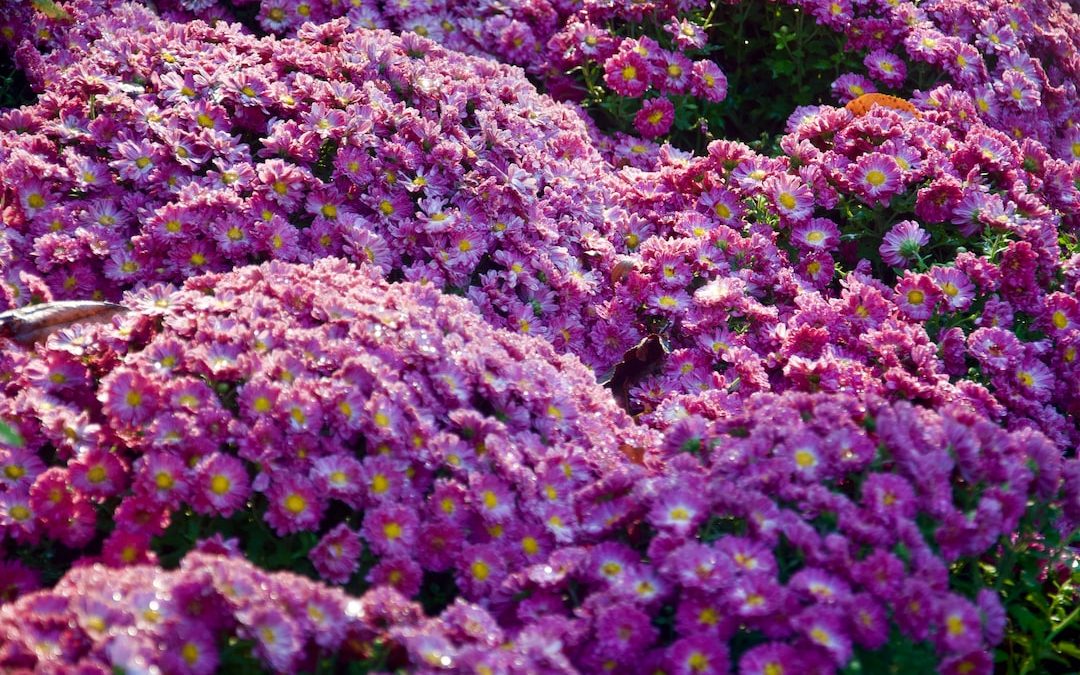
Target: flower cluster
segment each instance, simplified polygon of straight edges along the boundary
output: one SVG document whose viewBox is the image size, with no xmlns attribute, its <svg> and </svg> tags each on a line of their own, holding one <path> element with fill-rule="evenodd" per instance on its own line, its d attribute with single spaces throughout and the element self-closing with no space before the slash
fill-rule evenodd
<svg viewBox="0 0 1080 675">
<path fill-rule="evenodd" d="M 1036 140 L 1018 143 L 978 121 L 970 97 L 945 85 L 926 94 L 927 107 L 917 117 L 878 106 L 861 116 L 827 106 L 796 111 L 780 157 L 767 158 L 738 143 L 715 141 L 706 156 L 668 160 L 657 172 L 637 174 L 647 183 L 679 187 L 664 196 L 623 200 L 635 223 L 649 223 L 653 236 L 620 252 L 633 254 L 619 297 L 638 312 L 639 337 L 653 331 L 667 338 L 671 351 L 658 373 L 645 374 L 632 394 L 638 409 L 650 409 L 674 393 L 723 388 L 744 396 L 757 391 L 856 391 L 939 404 L 963 399 L 1010 426 L 1034 423 L 1064 448 L 1077 444 L 1077 365 L 1076 278 L 1058 276 L 1063 256 L 1057 233 L 1080 214 L 1080 193 L 1073 180 L 1078 165 L 1051 158 Z"/>
<path fill-rule="evenodd" d="M 71 670 L 83 673 L 159 672 L 207 675 L 224 670 L 294 672 L 353 667 L 363 670 L 482 667 L 497 668 L 509 663 L 535 670 L 547 666 L 540 631 L 524 629 L 512 645 L 495 650 L 505 639 L 484 608 L 458 601 L 436 619 L 426 619 L 420 606 L 389 588 L 375 589 L 357 598 L 289 572 L 267 573 L 229 552 L 234 542 L 210 541 L 204 544 L 205 551 L 189 554 L 174 572 L 143 564 L 119 570 L 96 564 L 73 569 L 55 587 L 0 608 L 0 667 L 7 671 Z"/>
<path fill-rule="evenodd" d="M 213 28 L 198 22 L 175 28 L 127 5 L 127 14 L 98 17 L 80 29 L 85 38 L 100 33 L 73 64 L 43 60 L 34 69 L 41 81 L 62 82 L 33 105 L 0 115 L 0 152 L 4 230 L 0 258 L 4 271 L 3 306 L 21 306 L 44 295 L 26 275 L 40 276 L 54 298 L 117 298 L 124 290 L 155 282 L 179 283 L 191 275 L 270 260 L 300 261 L 340 255 L 377 266 L 387 278 L 423 281 L 474 300 L 492 323 L 549 339 L 592 364 L 611 362 L 628 347 L 597 327 L 612 298 L 604 281 L 614 260 L 604 207 L 616 192 L 615 178 L 591 142 L 593 131 L 577 111 L 538 94 L 519 70 L 448 51 L 412 33 L 400 38 L 378 31 L 346 32 L 345 20 L 306 29 L 295 40 L 254 39 L 225 24 Z"/>
<path fill-rule="evenodd" d="M 596 593 L 582 604 L 596 609 L 593 642 L 601 666 L 609 657 L 622 665 L 644 659 L 641 640 L 619 641 L 606 608 L 625 606 L 617 616 L 646 635 L 645 642 L 658 639 L 647 618 L 673 615 L 676 644 L 690 643 L 716 662 L 739 661 L 739 672 L 820 672 L 844 666 L 853 655 L 908 641 L 936 654 L 942 672 L 991 672 L 993 656 L 987 649 L 1001 640 L 1007 618 L 995 589 L 965 576 L 1005 535 L 1026 541 L 1077 527 L 1078 504 L 1067 504 L 1065 522 L 1056 522 L 1045 507 L 1056 502 L 1063 472 L 1075 474 L 1077 459 L 1066 469 L 1059 452 L 1043 435 L 1026 429 L 1010 433 L 972 410 L 948 404 L 933 411 L 906 403 L 887 404 L 873 396 L 842 394 L 758 394 L 734 407 L 722 391 L 672 399 L 650 417 L 654 425 L 665 429 L 663 442 L 667 471 L 635 487 L 637 512 L 655 534 L 647 545 L 608 544 L 594 547 L 579 568 Z M 1067 502 L 1080 486 L 1074 485 L 1063 494 Z M 1071 564 L 1068 559 L 1051 562 L 1053 569 Z"/>
<path fill-rule="evenodd" d="M 190 280 L 181 292 L 155 286 L 126 296 L 132 311 L 110 327 L 79 327 L 59 332 L 32 356 L 11 344 L 4 351 L 5 393 L 0 418 L 18 420 L 25 447 L 0 449 L 0 534 L 21 545 L 62 545 L 70 551 L 88 551 L 101 540 L 95 525 L 103 515 L 114 527 L 101 544 L 100 560 L 116 566 L 156 559 L 152 538 L 210 525 L 220 532 L 263 532 L 264 538 L 302 548 L 321 577 L 344 584 L 354 577 L 416 595 L 425 574 L 441 574 L 468 598 L 489 597 L 514 569 L 603 530 L 607 508 L 601 509 L 582 490 L 612 473 L 631 470 L 620 446 L 648 447 L 649 431 L 636 428 L 575 357 L 558 355 L 546 342 L 491 328 L 463 301 L 418 284 L 385 284 L 368 268 L 359 271 L 341 260 L 325 259 L 307 267 L 274 262 Z"/>
</svg>

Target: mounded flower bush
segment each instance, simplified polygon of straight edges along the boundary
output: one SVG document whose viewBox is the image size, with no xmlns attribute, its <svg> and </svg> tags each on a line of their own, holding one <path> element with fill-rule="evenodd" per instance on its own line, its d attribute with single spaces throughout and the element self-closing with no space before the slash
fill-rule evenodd
<svg viewBox="0 0 1080 675">
<path fill-rule="evenodd" d="M 425 618 L 422 607 L 388 588 L 375 589 L 358 599 L 290 572 L 268 573 L 235 556 L 226 545 L 214 542 L 211 553 L 191 553 L 176 570 L 167 571 L 148 565 L 133 565 L 120 570 L 98 564 L 75 569 L 53 588 L 0 608 L 0 664 L 6 669 L 73 668 L 83 673 L 144 672 L 154 667 L 166 672 L 206 675 L 227 670 L 265 670 L 277 672 L 394 669 L 504 668 L 510 666 L 545 669 L 552 665 L 539 636 L 523 630 L 512 649 L 494 649 L 504 637 L 490 615 L 481 607 L 457 601 L 436 620 Z"/>
<path fill-rule="evenodd" d="M 657 172 L 639 174 L 662 198 L 625 200 L 639 228 L 627 230 L 619 252 L 634 254 L 618 298 L 639 314 L 640 322 L 666 338 L 671 351 L 658 373 L 642 378 L 630 397 L 640 410 L 654 407 L 674 392 L 721 388 L 748 394 L 758 391 L 858 391 L 938 405 L 961 397 L 1008 426 L 1035 424 L 1063 448 L 1077 444 L 1075 373 L 1080 325 L 1077 277 L 1061 259 L 1077 250 L 1072 224 L 1080 210 L 1080 193 L 1074 183 L 1080 164 L 1052 159 L 1036 140 L 1018 144 L 979 121 L 970 97 L 945 85 L 926 94 L 915 116 L 877 106 L 862 116 L 830 106 L 801 110 L 780 143 L 786 154 L 767 158 L 738 143 L 714 141 L 707 156 L 669 162 Z"/>
<path fill-rule="evenodd" d="M 537 93 L 519 70 L 452 52 L 412 34 L 397 38 L 381 31 L 346 32 L 345 21 L 307 28 L 295 39 L 254 38 L 229 25 L 170 25 L 129 4 L 118 13 L 88 19 L 78 32 L 86 44 L 72 64 L 41 61 L 39 78 L 56 84 L 35 104 L 0 116 L 5 230 L 2 250 L 7 306 L 18 306 L 46 298 L 118 298 L 124 290 L 156 282 L 179 283 L 190 276 L 268 260 L 304 261 L 340 255 L 377 266 L 389 279 L 427 280 L 446 292 L 471 296 L 493 323 L 549 339 L 594 365 L 613 362 L 628 346 L 601 325 L 625 320 L 608 314 L 612 290 L 605 280 L 614 262 L 604 213 L 618 185 L 591 142 L 591 130 L 580 114 Z"/>
<path fill-rule="evenodd" d="M 409 597 L 434 585 L 441 595 L 426 599 L 432 606 L 456 597 L 493 600 L 507 575 L 568 545 L 597 537 L 611 528 L 585 489 L 613 474 L 628 480 L 641 471 L 619 447 L 650 448 L 648 432 L 636 428 L 575 357 L 558 355 L 546 342 L 490 328 L 467 303 L 416 283 L 388 285 L 369 269 L 359 270 L 340 260 L 324 260 L 310 266 L 273 263 L 190 280 L 180 292 L 158 286 L 125 296 L 132 310 L 112 327 L 71 329 L 54 335 L 35 354 L 5 343 L 3 419 L 15 420 L 26 444 L 0 452 L 0 528 L 25 564 L 52 578 L 73 560 L 101 560 L 114 566 L 163 559 L 174 562 L 199 539 L 214 533 L 243 537 L 247 557 L 268 568 L 298 567 L 340 584 L 393 586 Z"/>
</svg>

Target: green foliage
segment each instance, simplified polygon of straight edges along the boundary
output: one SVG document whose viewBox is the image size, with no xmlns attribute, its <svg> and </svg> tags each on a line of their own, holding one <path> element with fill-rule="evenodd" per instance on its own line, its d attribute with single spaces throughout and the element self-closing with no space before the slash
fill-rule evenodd
<svg viewBox="0 0 1080 675">
<path fill-rule="evenodd" d="M 638 24 L 609 23 L 607 27 L 614 35 L 652 37 L 666 49 L 681 51 L 692 59 L 709 58 L 717 63 L 729 81 L 727 99 L 716 104 L 690 95 L 669 96 L 675 107 L 675 120 L 669 140 L 676 146 L 702 152 L 709 141 L 719 138 L 743 141 L 765 154 L 777 154 L 777 138 L 782 135 L 787 118 L 798 105 L 833 103 L 829 85 L 842 73 L 861 69 L 861 57 L 844 49 L 844 37 L 819 26 L 798 7 L 758 1 L 730 4 L 717 0 L 705 11 L 692 12 L 687 18 L 705 29 L 710 41 L 701 49 L 680 50 L 659 22 L 649 18 Z M 633 116 L 641 106 L 641 100 L 623 98 L 603 88 L 603 64 L 589 63 L 575 70 L 588 93 L 584 105 L 603 130 L 634 133 Z"/>
<path fill-rule="evenodd" d="M 23 72 L 16 67 L 9 54 L 0 53 L 0 110 L 18 107 L 36 102 L 37 97 L 31 89 Z"/>
</svg>

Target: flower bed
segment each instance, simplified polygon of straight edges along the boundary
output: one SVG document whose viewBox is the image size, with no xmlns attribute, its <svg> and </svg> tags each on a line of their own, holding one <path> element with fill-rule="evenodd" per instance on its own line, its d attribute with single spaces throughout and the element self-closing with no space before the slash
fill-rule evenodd
<svg viewBox="0 0 1080 675">
<path fill-rule="evenodd" d="M 0 668 L 205 672 L 213 670 L 563 672 L 1053 672 L 1077 656 L 1080 513 L 1080 365 L 1080 165 L 1076 131 L 1079 20 L 1064 3 L 931 2 L 368 4 L 161 0 L 148 4 L 39 1 L 0 8 L 0 39 L 39 96 L 35 103 L 0 113 L 0 307 L 23 310 L 0 321 Z M 77 311 L 36 312 L 47 300 L 97 298 L 125 304 L 78 310 L 104 324 L 66 326 L 34 345 L 31 332 Z"/>
</svg>

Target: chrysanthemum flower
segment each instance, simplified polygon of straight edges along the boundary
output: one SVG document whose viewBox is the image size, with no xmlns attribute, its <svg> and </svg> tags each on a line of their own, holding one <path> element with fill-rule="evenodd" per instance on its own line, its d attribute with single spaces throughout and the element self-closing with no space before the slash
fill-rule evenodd
<svg viewBox="0 0 1080 675">
<path fill-rule="evenodd" d="M 879 204 L 883 205 L 888 204 L 892 197 L 900 191 L 903 186 L 901 173 L 895 159 L 888 155 L 881 153 L 869 153 L 861 157 L 851 171 L 850 181 L 853 189 L 865 202 L 872 205 Z"/>
<path fill-rule="evenodd" d="M 931 317 L 941 297 L 942 292 L 929 276 L 924 274 L 913 275 L 908 272 L 898 283 L 895 289 L 895 302 L 902 313 L 913 320 L 926 320 Z"/>
<path fill-rule="evenodd" d="M 906 268 L 914 261 L 918 259 L 920 248 L 929 243 L 931 237 L 915 221 L 905 220 L 894 225 L 885 236 L 879 248 L 883 261 L 895 267 Z"/>
<path fill-rule="evenodd" d="M 809 219 L 812 214 L 814 205 L 814 196 L 810 189 L 799 178 L 786 174 L 768 176 L 762 183 L 762 189 L 769 198 L 773 206 L 784 221 L 791 223 L 800 223 Z"/>
<path fill-rule="evenodd" d="M 304 530 L 315 529 L 322 517 L 325 504 L 323 497 L 306 478 L 287 475 L 276 475 L 271 478 L 271 486 L 267 494 L 269 506 L 265 514 L 266 522 L 281 536 Z"/>
<path fill-rule="evenodd" d="M 657 98 L 650 99 L 644 102 L 641 109 L 635 114 L 634 121 L 635 128 L 644 138 L 655 138 L 668 133 L 674 120 L 674 107 L 670 100 L 662 96 Z"/>
</svg>

